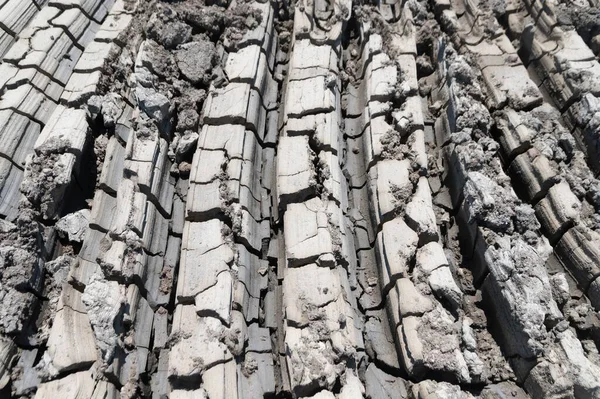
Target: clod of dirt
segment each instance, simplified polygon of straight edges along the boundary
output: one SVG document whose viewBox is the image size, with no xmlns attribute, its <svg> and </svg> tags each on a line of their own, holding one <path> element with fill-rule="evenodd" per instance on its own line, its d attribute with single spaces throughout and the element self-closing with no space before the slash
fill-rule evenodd
<svg viewBox="0 0 600 399">
<path fill-rule="evenodd" d="M 85 238 L 90 216 L 90 212 L 87 208 L 67 215 L 57 221 L 55 226 L 60 237 L 68 239 L 71 242 L 82 243 Z"/>
<path fill-rule="evenodd" d="M 199 115 L 195 108 L 190 107 L 188 108 L 184 108 L 179 110 L 176 130 L 180 132 L 187 131 L 195 131 L 198 125 L 199 119 Z"/>
<path fill-rule="evenodd" d="M 190 81 L 195 84 L 200 84 L 207 85 L 210 81 L 212 75 L 211 71 L 218 61 L 218 56 L 214 44 L 209 41 L 195 41 L 181 45 L 175 53 L 177 64 L 182 74 Z"/>
<path fill-rule="evenodd" d="M 91 281 L 86 287 L 82 296 L 83 303 L 87 309 L 98 347 L 105 362 L 110 362 L 114 354 L 120 332 L 119 323 L 119 319 L 125 303 L 125 298 L 122 289 L 116 281 L 106 281 L 103 276 L 97 274 L 92 277 Z"/>
<path fill-rule="evenodd" d="M 559 23 L 568 26 L 570 25 L 576 28 L 578 34 L 588 43 L 590 43 L 594 37 L 600 33 L 600 8 L 596 7 L 583 7 L 575 5 L 573 1 L 569 1 L 561 0 L 557 7 L 557 18 Z M 600 48 L 599 43 L 591 43 L 593 52 L 595 52 Z"/>
<path fill-rule="evenodd" d="M 216 37 L 222 32 L 224 25 L 224 11 L 221 7 L 213 5 L 212 6 L 204 7 L 196 2 L 189 2 L 177 4 L 177 10 L 182 19 L 187 23 L 202 33 L 208 34 L 211 38 Z"/>
<path fill-rule="evenodd" d="M 156 41 L 168 49 L 174 48 L 178 45 L 186 42 L 190 40 L 192 35 L 192 27 L 179 20 L 176 12 L 171 7 L 159 6 L 158 7 L 159 11 L 151 17 L 146 30 L 148 37 Z"/>
<path fill-rule="evenodd" d="M 149 40 L 144 43 L 143 51 L 139 55 L 141 64 L 155 74 L 160 78 L 170 78 L 177 75 L 177 67 L 172 53 L 157 43 L 153 40 Z"/>
</svg>

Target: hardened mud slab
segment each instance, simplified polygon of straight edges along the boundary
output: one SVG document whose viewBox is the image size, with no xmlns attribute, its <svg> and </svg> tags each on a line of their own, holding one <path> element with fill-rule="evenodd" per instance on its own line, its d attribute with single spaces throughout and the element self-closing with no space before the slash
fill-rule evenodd
<svg viewBox="0 0 600 399">
<path fill-rule="evenodd" d="M 600 398 L 600 64 L 600 4 L 595 0 L 504 0 L 384 0 L 370 4 L 345 0 L 182 0 L 0 0 L 0 398 L 223 398 L 405 399 Z"/>
</svg>

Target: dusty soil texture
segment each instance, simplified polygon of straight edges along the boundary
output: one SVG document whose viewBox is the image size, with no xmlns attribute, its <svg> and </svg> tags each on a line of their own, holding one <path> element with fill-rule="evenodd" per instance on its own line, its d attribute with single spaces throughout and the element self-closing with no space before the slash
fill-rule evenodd
<svg viewBox="0 0 600 399">
<path fill-rule="evenodd" d="M 388 0 L 370 3 L 345 0 L 0 0 L 0 398 L 345 399 L 600 398 L 600 3 L 596 0 Z"/>
</svg>

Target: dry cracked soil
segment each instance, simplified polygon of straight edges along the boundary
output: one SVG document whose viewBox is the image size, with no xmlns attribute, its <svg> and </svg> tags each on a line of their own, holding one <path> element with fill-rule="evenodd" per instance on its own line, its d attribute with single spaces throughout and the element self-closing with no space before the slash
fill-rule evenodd
<svg viewBox="0 0 600 399">
<path fill-rule="evenodd" d="M 179 0 L 0 0 L 0 398 L 55 399 L 119 398 L 280 399 L 451 399 L 600 398 L 600 0 Z"/>
</svg>

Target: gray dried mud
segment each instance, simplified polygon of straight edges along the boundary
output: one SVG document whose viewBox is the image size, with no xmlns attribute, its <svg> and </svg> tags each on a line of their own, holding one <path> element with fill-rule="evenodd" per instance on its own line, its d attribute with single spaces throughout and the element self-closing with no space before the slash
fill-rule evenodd
<svg viewBox="0 0 600 399">
<path fill-rule="evenodd" d="M 264 0 L 0 0 L 0 398 L 222 398 L 405 399 L 600 398 L 600 64 L 600 14 L 595 0 L 434 1 L 414 0 L 364 3 L 347 0 L 300 0 L 294 3 Z"/>
</svg>

